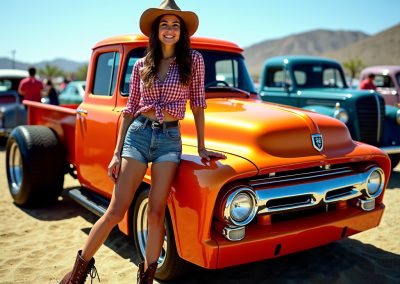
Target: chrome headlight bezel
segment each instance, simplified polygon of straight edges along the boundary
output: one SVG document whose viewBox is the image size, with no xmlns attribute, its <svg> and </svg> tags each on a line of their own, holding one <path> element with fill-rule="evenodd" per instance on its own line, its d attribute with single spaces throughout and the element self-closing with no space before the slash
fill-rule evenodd
<svg viewBox="0 0 400 284">
<path fill-rule="evenodd" d="M 334 111 L 333 117 L 337 119 L 346 124 L 349 120 L 348 112 L 344 109 L 340 108 Z"/>
<path fill-rule="evenodd" d="M 375 168 L 371 169 L 366 180 L 366 188 L 365 192 L 369 199 L 370 198 L 375 198 L 379 196 L 382 192 L 384 187 L 385 181 L 385 177 L 384 173 L 382 169 L 377 167 L 373 167 Z"/>
<path fill-rule="evenodd" d="M 253 220 L 257 213 L 258 207 L 256 195 L 252 189 L 247 187 L 239 187 L 232 191 L 225 200 L 223 204 L 223 212 L 224 220 L 229 224 L 235 226 L 244 226 L 248 224 Z M 237 208 L 233 208 L 233 207 L 238 199 L 243 197 L 248 199 L 248 206 L 249 210 L 243 215 L 246 216 L 240 219 L 235 218 L 233 210 Z M 246 202 L 246 200 L 242 199 L 242 202 Z"/>
</svg>

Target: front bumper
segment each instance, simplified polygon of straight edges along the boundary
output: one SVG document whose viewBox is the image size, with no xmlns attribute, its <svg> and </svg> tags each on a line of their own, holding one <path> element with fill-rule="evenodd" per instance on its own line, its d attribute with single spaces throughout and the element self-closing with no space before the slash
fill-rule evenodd
<svg viewBox="0 0 400 284">
<path fill-rule="evenodd" d="M 356 207 L 349 206 L 345 208 L 296 220 L 270 224 L 266 225 L 258 224 L 254 224 L 246 226 L 246 235 L 244 239 L 238 242 L 232 242 L 224 238 L 220 233 L 213 231 L 212 237 L 218 244 L 214 255 L 217 257 L 217 268 L 221 268 L 253 262 L 268 259 L 313 248 L 339 240 L 349 236 L 375 227 L 379 225 L 384 209 L 384 205 L 378 205 L 375 209 L 368 212 Z"/>
</svg>

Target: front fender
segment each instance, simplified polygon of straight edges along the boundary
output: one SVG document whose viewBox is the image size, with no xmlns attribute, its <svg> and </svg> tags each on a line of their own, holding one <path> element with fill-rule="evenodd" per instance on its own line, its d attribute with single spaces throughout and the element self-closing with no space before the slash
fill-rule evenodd
<svg viewBox="0 0 400 284">
<path fill-rule="evenodd" d="M 216 268 L 217 264 L 217 255 L 218 247 L 215 241 L 211 239 L 211 230 L 215 203 L 221 189 L 226 183 L 239 178 L 244 178 L 257 175 L 258 170 L 254 164 L 244 158 L 230 154 L 226 154 L 227 159 L 214 159 L 209 162 L 201 159 L 198 155 L 196 147 L 186 147 L 190 149 L 184 149 L 178 172 L 172 187 L 172 191 L 168 202 L 168 206 L 174 230 L 177 250 L 180 257 L 203 267 Z"/>
</svg>

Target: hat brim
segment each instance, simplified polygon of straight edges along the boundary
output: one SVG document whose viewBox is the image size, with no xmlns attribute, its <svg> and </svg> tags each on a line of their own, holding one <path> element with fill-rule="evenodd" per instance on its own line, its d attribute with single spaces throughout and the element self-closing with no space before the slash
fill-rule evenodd
<svg viewBox="0 0 400 284">
<path fill-rule="evenodd" d="M 156 18 L 162 15 L 175 15 L 181 17 L 184 22 L 188 31 L 190 37 L 195 33 L 197 29 L 199 24 L 199 20 L 197 16 L 194 12 L 188 11 L 184 11 L 164 9 L 155 8 L 151 8 L 144 11 L 140 19 L 140 28 L 143 34 L 149 36 L 151 32 L 151 27 L 153 23 Z"/>
</svg>

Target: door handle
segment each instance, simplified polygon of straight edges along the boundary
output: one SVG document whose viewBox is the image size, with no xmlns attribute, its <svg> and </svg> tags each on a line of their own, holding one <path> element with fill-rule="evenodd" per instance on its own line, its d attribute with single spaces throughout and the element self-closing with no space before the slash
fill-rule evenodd
<svg viewBox="0 0 400 284">
<path fill-rule="evenodd" d="M 79 108 L 75 111 L 80 115 L 83 116 L 87 116 L 88 112 L 88 111 L 84 109 Z"/>
</svg>

